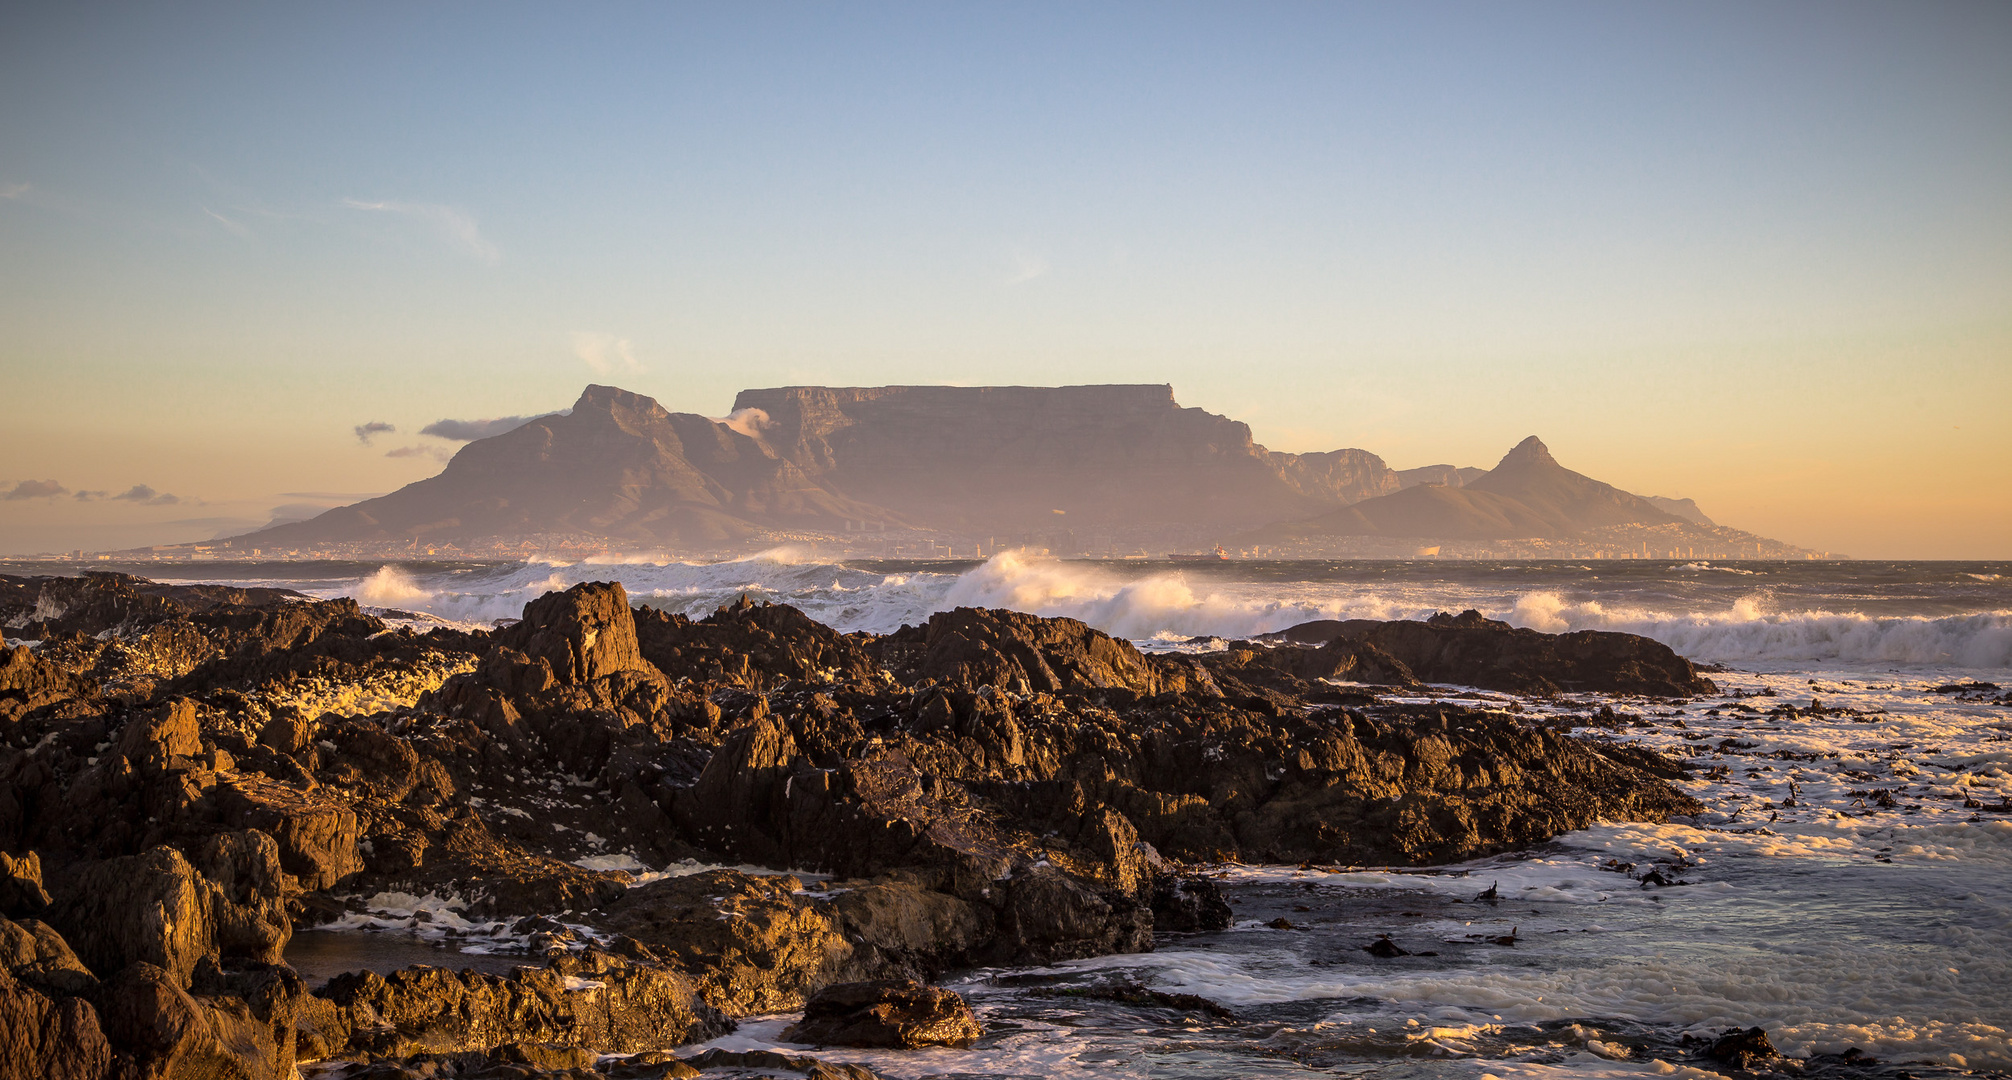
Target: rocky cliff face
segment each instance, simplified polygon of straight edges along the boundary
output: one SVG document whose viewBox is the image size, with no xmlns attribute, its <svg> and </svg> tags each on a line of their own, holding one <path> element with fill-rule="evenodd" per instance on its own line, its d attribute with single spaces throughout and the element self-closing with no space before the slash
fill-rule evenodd
<svg viewBox="0 0 2012 1080">
<path fill-rule="evenodd" d="M 1165 384 L 1057 387 L 796 387 L 742 391 L 734 409 L 759 411 L 766 419 L 760 438 L 778 454 L 837 491 L 941 528 L 975 532 L 1066 526 L 1234 525 L 1296 518 L 1397 489 L 1396 478 L 1378 457 L 1360 449 L 1301 455 L 1274 453 L 1255 443 L 1247 425 L 1203 410 L 1180 407 Z"/>
<path fill-rule="evenodd" d="M 1398 470 L 1396 474 L 1403 489 L 1423 484 L 1434 484 L 1458 488 L 1485 475 L 1488 470 L 1471 467 L 1461 467 L 1448 464 L 1441 464 L 1403 470 Z"/>
<path fill-rule="evenodd" d="M 384 496 L 240 538 L 241 546 L 265 547 L 406 540 L 454 542 L 532 535 L 567 534 L 641 544 L 715 545 L 743 538 L 761 528 L 821 528 L 852 519 L 893 515 L 833 493 L 757 440 L 730 425 L 690 413 L 670 413 L 649 398 L 612 387 L 588 386 L 569 414 L 545 416 L 499 436 L 468 443 L 439 475 Z"/>
<path fill-rule="evenodd" d="M 569 413 L 544 416 L 503 434 L 469 443 L 439 475 L 381 497 L 234 539 L 235 547 L 283 548 L 332 544 L 452 543 L 560 536 L 632 545 L 724 548 L 767 531 L 815 532 L 920 528 L 967 536 L 1017 537 L 1059 529 L 1239 528 L 1301 518 L 1398 489 L 1399 481 L 1377 456 L 1358 449 L 1299 455 L 1269 452 L 1242 423 L 1175 403 L 1170 386 L 796 388 L 742 391 L 730 421 L 667 411 L 651 399 L 612 387 L 589 386 Z"/>
</svg>

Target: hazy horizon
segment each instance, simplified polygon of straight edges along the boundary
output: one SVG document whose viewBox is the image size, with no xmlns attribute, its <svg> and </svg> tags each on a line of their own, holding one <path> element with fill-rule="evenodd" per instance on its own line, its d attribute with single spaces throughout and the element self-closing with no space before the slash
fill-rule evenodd
<svg viewBox="0 0 2012 1080">
<path fill-rule="evenodd" d="M 1637 494 L 1693 499 L 1719 524 L 1862 558 L 2012 558 L 2012 193 L 2012 6 L 1779 3 L 1678 5 L 1092 7 L 646 7 L 50 8 L 18 14 L 0 45 L 0 497 L 0 553 L 193 541 L 261 525 L 275 511 L 346 503 L 432 475 L 481 421 L 565 409 L 589 381 L 623 386 L 675 410 L 724 417 L 741 388 L 788 385 L 1172 383 L 1179 403 L 1244 421 L 1274 451 L 1369 450 L 1398 470 L 1436 464 L 1487 467 L 1532 432 L 1567 466 Z"/>
</svg>

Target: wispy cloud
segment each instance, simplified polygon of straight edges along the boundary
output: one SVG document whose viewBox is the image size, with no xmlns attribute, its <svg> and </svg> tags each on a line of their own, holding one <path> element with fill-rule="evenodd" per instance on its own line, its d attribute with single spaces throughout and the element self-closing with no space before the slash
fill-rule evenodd
<svg viewBox="0 0 2012 1080">
<path fill-rule="evenodd" d="M 572 334 L 574 355 L 599 375 L 640 372 L 644 367 L 636 357 L 630 340 L 603 333 L 583 331 Z"/>
<path fill-rule="evenodd" d="M 423 427 L 418 434 L 454 441 L 471 441 L 490 437 L 511 431 L 547 414 L 536 416 L 511 416 L 470 420 L 442 419 Z"/>
<path fill-rule="evenodd" d="M 359 441 L 365 445 L 370 445 L 375 436 L 382 434 L 396 433 L 396 427 L 390 423 L 379 421 L 372 421 L 354 426 L 353 431 Z"/>
<path fill-rule="evenodd" d="M 1046 276 L 1052 268 L 1046 258 L 1031 249 L 1021 245 L 1013 245 L 1008 250 L 1009 270 L 1003 282 L 1009 286 L 1019 285 Z"/>
<path fill-rule="evenodd" d="M 474 217 L 464 210 L 441 204 L 388 201 L 369 201 L 346 198 L 340 204 L 350 209 L 403 215 L 427 224 L 443 235 L 448 241 L 484 263 L 495 265 L 500 260 L 500 251 L 483 236 Z"/>
<path fill-rule="evenodd" d="M 179 505 L 185 502 L 202 503 L 201 499 L 186 499 L 177 495 L 159 492 L 148 485 L 138 484 L 116 495 L 104 490 L 78 490 L 72 497 L 79 502 L 116 501 L 155 506 Z"/>
<path fill-rule="evenodd" d="M 26 182 L 22 183 L 0 186 L 0 198 L 14 200 L 22 198 L 30 192 L 32 185 Z"/>
<path fill-rule="evenodd" d="M 734 411 L 724 418 L 711 418 L 713 422 L 752 438 L 759 438 L 760 432 L 770 426 L 772 422 L 766 411 L 758 408 L 744 408 Z"/>
<path fill-rule="evenodd" d="M 250 229 L 244 225 L 205 207 L 203 212 L 214 219 L 229 233 L 240 238 L 247 238 L 252 235 Z"/>
<path fill-rule="evenodd" d="M 428 457 L 438 461 L 447 461 L 450 456 L 442 448 L 416 445 L 393 448 L 383 455 L 389 458 L 409 458 Z"/>
</svg>

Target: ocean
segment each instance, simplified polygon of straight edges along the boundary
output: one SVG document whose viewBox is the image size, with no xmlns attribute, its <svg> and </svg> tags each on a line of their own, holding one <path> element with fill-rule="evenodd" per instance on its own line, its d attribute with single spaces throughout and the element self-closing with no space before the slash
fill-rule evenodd
<svg viewBox="0 0 2012 1080">
<path fill-rule="evenodd" d="M 830 1053 L 898 1077 L 1208 1077 L 1346 1075 L 1518 1078 L 1704 1076 L 1696 1040 L 1755 1025 L 1815 1073 L 1855 1076 L 2002 1074 L 2012 1068 L 2012 562 L 1235 562 L 1203 564 L 1056 561 L 1003 554 L 981 563 L 825 563 L 778 551 L 730 562 L 155 564 L 121 568 L 160 580 L 278 584 L 322 597 L 347 596 L 411 623 L 491 624 L 544 592 L 588 580 L 621 580 L 635 602 L 700 616 L 741 596 L 790 604 L 839 629 L 885 632 L 962 604 L 1071 616 L 1155 650 L 1201 650 L 1316 618 L 1415 618 L 1467 609 L 1544 631 L 1603 629 L 1649 635 L 1712 670 L 1720 694 L 1679 703 L 1581 694 L 1539 699 L 1485 691 L 1479 696 L 1688 759 L 1704 814 L 1666 825 L 1608 822 L 1515 855 L 1423 871 L 1343 866 L 1212 867 L 1236 907 L 1237 925 L 1224 932 L 1167 939 L 1153 954 L 1110 956 L 1047 968 L 965 971 L 947 980 L 976 1007 L 989 1032 L 974 1050 Z M 1229 1016 L 1103 1001 L 1081 993 L 1117 979 L 1216 1001 Z M 772 1047 L 789 1017 L 753 1018 L 713 1046 Z M 1364 948 L 1385 937 L 1405 955 L 1375 956 Z M 1472 691 L 1432 687 L 1431 698 Z"/>
</svg>

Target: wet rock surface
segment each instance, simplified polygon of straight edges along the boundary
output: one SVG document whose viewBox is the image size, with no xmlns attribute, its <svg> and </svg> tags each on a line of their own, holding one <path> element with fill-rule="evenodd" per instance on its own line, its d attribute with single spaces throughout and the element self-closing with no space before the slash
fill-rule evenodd
<svg viewBox="0 0 2012 1080">
<path fill-rule="evenodd" d="M 805 1002 L 802 1020 L 784 1031 L 784 1040 L 822 1046 L 910 1049 L 925 1046 L 969 1047 L 982 1033 L 977 1019 L 960 996 L 949 990 L 924 986 L 912 980 L 876 980 L 825 987 Z"/>
<path fill-rule="evenodd" d="M 1698 809 L 1649 761 L 1481 707 L 1403 704 L 1358 683 L 1401 689 L 1454 673 L 1475 686 L 1518 670 L 1563 689 L 1601 685 L 1677 694 L 1702 682 L 1686 664 L 1623 635 L 1545 637 L 1452 618 L 1193 656 L 1153 656 L 1071 620 L 960 608 L 885 637 L 839 634 L 786 607 L 740 602 L 701 620 L 631 606 L 620 585 L 586 584 L 533 601 L 520 622 L 495 632 L 393 628 L 348 602 L 93 574 L 78 578 L 0 578 L 0 622 L 21 646 L 0 655 L 0 1076 L 290 1076 L 299 1062 L 348 1061 L 363 1075 L 682 1075 L 729 1067 L 717 1054 L 592 1066 L 586 1054 L 656 1052 L 726 1032 L 736 1016 L 802 1009 L 805 1041 L 867 1046 L 964 1045 L 979 1034 L 961 1000 L 927 985 L 948 970 L 1151 950 L 1155 934 L 1213 934 L 1232 922 L 1223 894 L 1192 865 L 1220 860 L 1420 865 L 1511 850 L 1599 820 L 1660 819 Z M 425 966 L 349 974 L 309 987 L 282 960 L 294 929 L 319 927 L 388 929 L 520 954 L 527 965 L 505 974 Z M 846 1067 L 808 1058 L 756 1067 L 835 1077 Z M 637 875 L 680 860 L 747 866 Z"/>
<path fill-rule="evenodd" d="M 1456 615 L 1441 613 L 1425 621 L 1324 620 L 1297 625 L 1273 635 L 1286 643 L 1365 646 L 1401 665 L 1406 675 L 1419 680 L 1525 693 L 1588 691 L 1682 697 L 1715 692 L 1715 686 L 1692 665 L 1660 642 L 1630 634 L 1600 631 L 1547 634 L 1489 619 L 1472 610 Z M 1372 677 L 1355 681 L 1382 682 L 1391 680 Z"/>
</svg>

